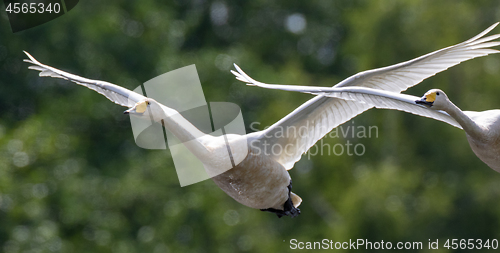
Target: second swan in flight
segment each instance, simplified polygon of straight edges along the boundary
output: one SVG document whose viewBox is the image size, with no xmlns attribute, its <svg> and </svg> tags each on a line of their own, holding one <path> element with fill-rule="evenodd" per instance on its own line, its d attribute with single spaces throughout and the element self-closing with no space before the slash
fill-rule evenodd
<svg viewBox="0 0 500 253">
<path fill-rule="evenodd" d="M 420 98 L 414 96 L 368 88 L 357 87 L 341 88 L 326 88 L 305 86 L 276 85 L 260 83 L 250 78 L 244 77 L 245 73 L 238 68 L 241 79 L 247 80 L 248 84 L 265 88 L 299 92 L 338 98 L 363 102 L 378 108 L 399 110 L 445 122 L 451 125 L 464 130 L 471 148 L 478 158 L 495 171 L 500 172 L 500 110 L 496 109 L 478 112 L 474 111 L 463 111 L 450 101 L 447 95 L 441 89 L 432 89 L 427 92 Z"/>
<path fill-rule="evenodd" d="M 264 88 L 300 92 L 362 102 L 378 108 L 399 110 L 445 122 L 451 125 L 464 130 L 471 148 L 478 158 L 495 171 L 500 172 L 500 110 L 496 109 L 478 112 L 472 111 L 463 111 L 450 101 L 447 95 L 442 90 L 436 89 L 429 90 L 420 98 L 410 95 L 370 88 L 358 87 L 345 87 L 336 88 L 289 85 L 283 85 L 267 84 L 259 82 L 251 78 L 247 75 L 236 65 L 235 66 L 238 72 L 234 72 L 238 79 L 243 81 L 252 86 L 256 86 Z"/>
</svg>

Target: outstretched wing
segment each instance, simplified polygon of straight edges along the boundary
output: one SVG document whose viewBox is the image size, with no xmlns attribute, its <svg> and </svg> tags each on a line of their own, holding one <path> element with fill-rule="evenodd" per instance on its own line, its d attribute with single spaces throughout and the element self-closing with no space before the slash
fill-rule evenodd
<svg viewBox="0 0 500 253">
<path fill-rule="evenodd" d="M 305 103 L 263 132 L 260 139 L 268 148 L 279 144 L 287 152 L 269 153 L 287 169 L 291 169 L 296 161 L 315 143 L 334 128 L 340 125 L 373 106 L 365 103 L 324 96 L 318 96 Z M 464 42 L 425 55 L 402 63 L 382 68 L 361 72 L 348 78 L 333 87 L 337 88 L 354 86 L 384 90 L 398 93 L 417 84 L 423 80 L 462 62 L 466 60 L 498 52 L 500 51 L 489 48 L 500 45 L 500 41 L 493 41 L 499 38 L 500 34 L 483 37 L 499 24 L 495 23 L 480 34 Z M 260 85 L 264 84 L 253 79 L 244 73 L 239 67 L 235 65 L 237 72 L 232 71 L 236 78 L 251 85 Z M 304 129 L 299 134 L 289 135 L 285 134 L 287 129 Z"/>
<path fill-rule="evenodd" d="M 25 51 L 23 52 L 30 58 L 23 61 L 33 64 L 33 66 L 29 66 L 29 69 L 37 70 L 40 71 L 39 76 L 48 76 L 56 78 L 60 78 L 71 81 L 100 93 L 113 102 L 122 106 L 128 107 L 132 107 L 138 102 L 143 101 L 147 98 L 137 93 L 111 83 L 103 81 L 89 79 L 65 72 L 60 70 L 38 62 L 35 58 Z"/>
<path fill-rule="evenodd" d="M 462 128 L 458 122 L 447 113 L 443 111 L 430 109 L 430 108 L 416 103 L 420 98 L 415 96 L 377 89 L 360 87 L 352 87 L 330 88 L 306 86 L 280 85 L 260 84 L 256 86 L 264 88 L 307 93 L 315 95 L 320 95 L 328 97 L 339 98 L 345 100 L 351 100 L 365 103 L 376 108 L 397 110 L 406 112 L 421 116 L 430 118 L 444 122 L 460 129 Z"/>
</svg>

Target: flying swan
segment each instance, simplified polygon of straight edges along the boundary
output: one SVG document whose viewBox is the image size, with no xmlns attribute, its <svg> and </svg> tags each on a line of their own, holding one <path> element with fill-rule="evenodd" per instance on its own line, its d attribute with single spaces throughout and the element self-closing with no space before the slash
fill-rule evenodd
<svg viewBox="0 0 500 253">
<path fill-rule="evenodd" d="M 249 78 L 238 66 L 239 78 L 247 80 L 249 86 L 256 86 L 264 88 L 299 92 L 363 102 L 377 108 L 398 110 L 442 121 L 465 131 L 467 139 L 471 148 L 478 158 L 495 171 L 500 172 L 500 110 L 496 109 L 478 112 L 472 111 L 463 111 L 450 101 L 447 95 L 441 89 L 432 89 L 427 92 L 420 98 L 415 96 L 393 92 L 369 88 L 357 87 L 333 88 L 326 88 L 309 86 L 281 85 L 265 84 Z"/>
<path fill-rule="evenodd" d="M 34 65 L 28 68 L 40 71 L 39 75 L 65 79 L 94 90 L 116 103 L 129 108 L 124 112 L 138 117 L 149 118 L 161 123 L 179 139 L 207 168 L 216 170 L 221 158 L 231 149 L 236 166 L 225 172 L 212 177 L 213 181 L 227 194 L 240 203 L 249 207 L 276 213 L 278 217 L 287 216 L 295 217 L 301 213 L 298 207 L 303 200 L 291 191 L 292 186 L 290 176 L 288 172 L 309 148 L 331 130 L 373 106 L 366 103 L 320 95 L 308 101 L 270 127 L 265 130 L 244 135 L 231 135 L 215 137 L 202 133 L 176 111 L 151 99 L 119 86 L 107 82 L 83 78 L 43 64 L 25 52 L 29 59 L 25 61 Z M 496 23 L 478 35 L 462 43 L 439 50 L 409 61 L 383 68 L 362 72 L 348 78 L 333 87 L 346 87 L 355 86 L 395 92 L 400 92 L 419 83 L 423 80 L 463 61 L 498 52 L 488 48 L 498 45 L 497 39 L 500 35 L 481 38 L 499 24 Z M 280 133 L 289 128 L 300 129 L 300 134 L 284 136 Z M 282 152 L 274 152 L 270 149 L 280 146 Z M 226 147 L 226 136 L 230 147 Z M 237 152 L 245 149 L 248 152 Z"/>
</svg>

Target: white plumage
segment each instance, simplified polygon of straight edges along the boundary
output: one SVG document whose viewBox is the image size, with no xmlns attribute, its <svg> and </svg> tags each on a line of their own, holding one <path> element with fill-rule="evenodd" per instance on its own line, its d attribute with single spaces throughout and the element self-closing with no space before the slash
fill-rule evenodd
<svg viewBox="0 0 500 253">
<path fill-rule="evenodd" d="M 245 135 L 228 135 L 229 144 L 236 162 L 236 167 L 212 178 L 220 188 L 237 201 L 250 207 L 273 212 L 279 216 L 288 215 L 294 217 L 300 213 L 298 207 L 302 200 L 291 192 L 291 180 L 287 170 L 291 169 L 296 161 L 315 143 L 334 128 L 373 106 L 362 102 L 320 95 L 308 101 L 266 130 Z M 139 117 L 152 117 L 155 121 L 160 122 L 180 140 L 184 143 L 191 152 L 203 163 L 216 170 L 215 165 L 220 163 L 222 153 L 228 151 L 223 137 L 212 137 L 201 132 L 173 109 L 161 104 L 156 101 L 129 90 L 107 82 L 86 79 L 42 64 L 26 53 L 30 59 L 24 61 L 34 64 L 29 68 L 40 71 L 40 75 L 66 79 L 94 90 L 116 103 L 130 108 L 126 112 Z M 333 87 L 363 87 L 395 92 L 400 92 L 439 72 L 466 60 L 498 52 L 488 47 L 497 46 L 500 42 L 495 41 L 500 35 L 481 38 L 499 24 L 496 23 L 475 37 L 467 41 L 420 57 L 413 60 L 387 67 L 358 73 Z M 240 73 L 234 72 L 238 79 L 253 84 L 262 84 L 250 78 L 240 70 Z M 288 135 L 276 134 L 290 128 L 299 129 L 299 134 Z M 283 152 L 277 154 L 268 148 L 280 145 Z M 249 153 L 238 153 L 238 150 L 247 150 Z M 451 120 L 444 115 L 442 120 Z M 243 144 L 248 148 L 241 148 Z"/>
<path fill-rule="evenodd" d="M 366 103 L 377 108 L 390 109 L 398 110 L 442 121 L 465 131 L 467 139 L 473 151 L 483 162 L 496 171 L 500 173 L 500 110 L 491 110 L 479 112 L 471 111 L 462 111 L 450 101 L 446 94 L 442 90 L 436 89 L 429 90 L 422 98 L 414 96 L 369 88 L 356 87 L 336 88 L 327 88 L 303 86 L 272 85 L 260 83 L 254 85 L 265 88 L 292 91 L 338 98 Z"/>
</svg>

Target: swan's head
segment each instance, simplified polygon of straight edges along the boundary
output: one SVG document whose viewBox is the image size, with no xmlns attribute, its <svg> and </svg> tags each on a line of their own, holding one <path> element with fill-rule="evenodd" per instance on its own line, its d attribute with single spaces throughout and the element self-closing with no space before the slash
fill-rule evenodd
<svg viewBox="0 0 500 253">
<path fill-rule="evenodd" d="M 162 113 L 161 115 L 162 110 L 161 108 L 155 100 L 148 98 L 147 99 L 136 103 L 133 107 L 125 111 L 124 110 L 124 114 L 128 114 L 141 117 L 148 117 L 153 116 L 153 119 L 160 118 L 161 118 Z"/>
<path fill-rule="evenodd" d="M 446 105 L 448 100 L 447 96 L 442 90 L 438 89 L 431 89 L 423 95 L 421 99 L 414 101 L 417 103 L 436 110 L 442 110 L 445 106 Z"/>
</svg>

